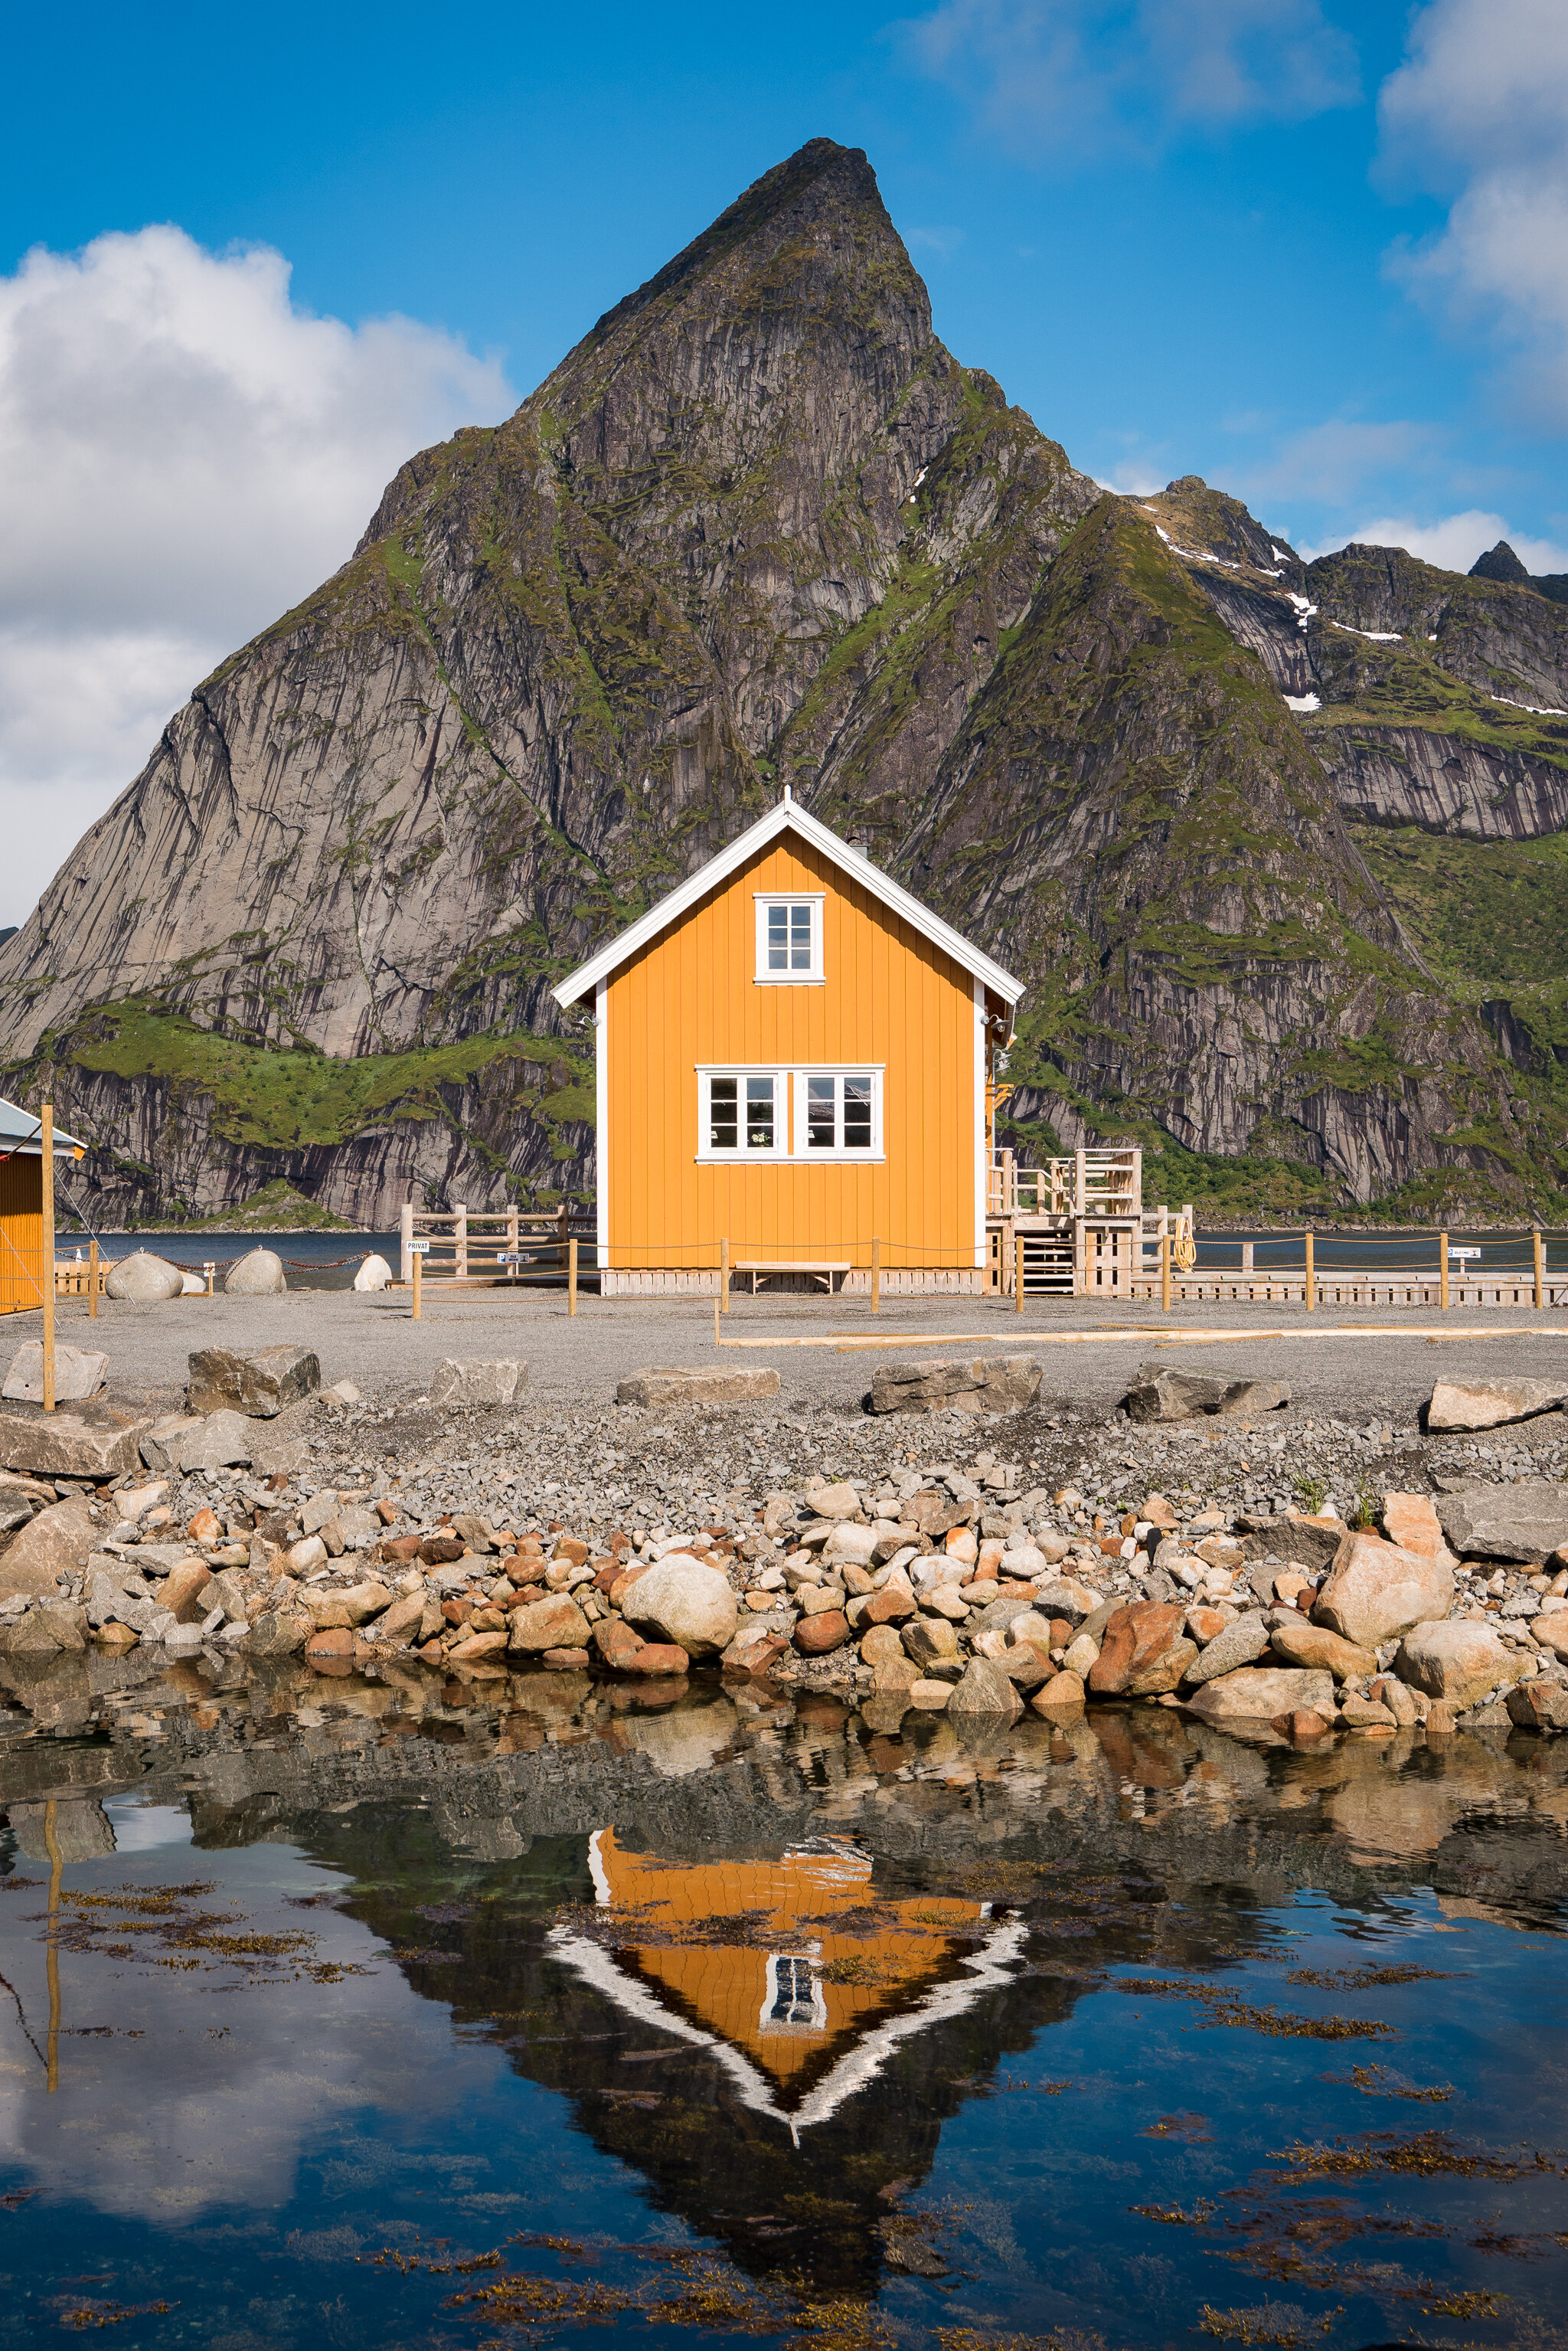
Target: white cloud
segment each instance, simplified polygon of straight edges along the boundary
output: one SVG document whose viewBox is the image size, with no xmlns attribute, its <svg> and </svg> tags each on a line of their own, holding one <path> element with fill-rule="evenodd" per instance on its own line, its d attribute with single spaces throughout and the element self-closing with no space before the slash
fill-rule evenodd
<svg viewBox="0 0 1568 2351">
<path fill-rule="evenodd" d="M 1379 100 L 1383 172 L 1391 183 L 1419 187 L 1451 203 L 1446 227 L 1429 241 L 1396 247 L 1389 266 L 1415 295 L 1448 311 L 1457 325 L 1487 332 L 1500 345 L 1505 380 L 1517 402 L 1552 427 L 1568 423 L 1568 13 L 1558 0 L 1431 0 L 1412 22 L 1406 61 L 1385 82 Z"/>
<path fill-rule="evenodd" d="M 989 133 L 1037 162 L 1103 150 L 1153 153 L 1181 131 L 1213 131 L 1248 120 L 1300 119 L 1356 100 L 1360 93 L 1354 46 L 1346 35 L 1325 22 L 1318 0 L 1137 0 L 1130 9 L 1119 0 L 943 0 L 943 5 L 890 28 L 904 56 L 916 69 L 953 89 Z"/>
<path fill-rule="evenodd" d="M 1441 455 L 1446 437 L 1438 427 L 1414 421 L 1369 422 L 1339 417 L 1308 428 L 1288 437 L 1270 459 L 1241 477 L 1248 493 L 1276 496 L 1301 496 L 1336 505 L 1354 497 L 1364 483 L 1395 468 L 1428 468 Z"/>
<path fill-rule="evenodd" d="M 904 233 L 904 243 L 913 249 L 930 251 L 944 260 L 950 259 L 964 241 L 964 230 L 954 226 L 912 227 Z"/>
<path fill-rule="evenodd" d="M 1427 562 L 1450 571 L 1468 572 L 1479 556 L 1506 538 L 1531 574 L 1568 572 L 1568 549 L 1553 542 L 1513 531 L 1502 515 L 1476 508 L 1424 522 L 1406 517 L 1378 516 L 1322 547 L 1301 551 L 1311 559 L 1352 542 L 1373 546 L 1400 548 Z"/>
<path fill-rule="evenodd" d="M 19 922 L 78 834 L 145 762 L 162 721 L 222 655 L 301 597 L 346 559 L 393 471 L 415 449 L 466 423 L 498 419 L 515 402 L 501 368 L 444 332 L 396 316 L 352 326 L 293 307 L 287 260 L 267 247 L 211 254 L 174 226 L 99 236 L 76 256 L 35 250 L 0 286 L 0 816 L 11 842 L 0 921 Z"/>
</svg>

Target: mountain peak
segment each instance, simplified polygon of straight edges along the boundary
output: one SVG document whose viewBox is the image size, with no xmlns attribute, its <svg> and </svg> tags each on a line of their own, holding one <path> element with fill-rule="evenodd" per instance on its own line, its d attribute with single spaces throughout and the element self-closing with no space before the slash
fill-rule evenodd
<svg viewBox="0 0 1568 2351">
<path fill-rule="evenodd" d="M 1492 549 L 1479 557 L 1470 569 L 1469 576 L 1506 583 L 1531 584 L 1531 574 L 1507 539 L 1500 539 Z"/>
</svg>

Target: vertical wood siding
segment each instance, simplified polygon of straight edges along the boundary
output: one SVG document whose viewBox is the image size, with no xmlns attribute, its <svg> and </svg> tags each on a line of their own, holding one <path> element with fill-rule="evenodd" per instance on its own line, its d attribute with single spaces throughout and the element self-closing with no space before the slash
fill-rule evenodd
<svg viewBox="0 0 1568 2351">
<path fill-rule="evenodd" d="M 0 1160 L 0 1313 L 41 1307 L 43 1271 L 42 1188 L 40 1158 L 17 1155 Z"/>
<path fill-rule="evenodd" d="M 975 1262 L 975 1013 L 972 978 L 813 848 L 789 837 L 768 845 L 607 983 L 609 1264 L 614 1269 L 716 1267 L 724 1236 L 734 1260 L 826 1259 L 867 1265 L 873 1235 L 888 1268 L 972 1267 Z M 698 1165 L 698 1066 L 717 1063 L 756 1067 L 883 1065 L 883 1160 L 879 1164 Z M 757 986 L 755 893 L 823 892 L 823 986 Z"/>
</svg>

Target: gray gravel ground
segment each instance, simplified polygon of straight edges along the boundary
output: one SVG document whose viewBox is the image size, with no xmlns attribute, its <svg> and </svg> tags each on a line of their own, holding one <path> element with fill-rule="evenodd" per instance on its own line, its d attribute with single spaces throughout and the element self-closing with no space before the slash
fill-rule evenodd
<svg viewBox="0 0 1568 2351">
<path fill-rule="evenodd" d="M 142 1308 L 107 1301 L 96 1323 L 76 1301 L 61 1301 L 59 1337 L 107 1350 L 113 1393 L 171 1406 L 183 1393 L 189 1351 L 208 1344 L 256 1347 L 289 1340 L 315 1347 L 326 1383 L 348 1378 L 377 1402 L 413 1402 L 444 1357 L 518 1357 L 531 1367 L 520 1410 L 611 1405 L 618 1379 L 651 1364 L 711 1365 L 716 1362 L 779 1371 L 781 1411 L 823 1405 L 853 1410 L 869 1389 L 873 1364 L 900 1356 L 896 1344 L 873 1353 L 774 1343 L 714 1352 L 711 1300 L 602 1301 L 586 1294 L 573 1321 L 559 1292 L 426 1294 L 423 1321 L 411 1322 L 405 1293 L 361 1295 L 308 1290 L 276 1299 L 190 1299 Z M 1358 1423 L 1370 1417 L 1410 1423 L 1437 1374 L 1559 1377 L 1568 1373 L 1568 1313 L 1468 1310 L 1441 1316 L 1407 1309 L 1309 1316 L 1301 1308 L 1187 1307 L 1163 1318 L 1149 1310 L 1069 1301 L 1031 1303 L 1023 1315 L 987 1300 L 888 1300 L 874 1319 L 863 1301 L 737 1300 L 724 1323 L 726 1338 L 774 1341 L 841 1333 L 892 1340 L 915 1332 L 942 1334 L 944 1344 L 911 1355 L 1035 1351 L 1044 1364 L 1041 1408 L 1111 1412 L 1136 1365 L 1163 1349 L 1182 1367 L 1288 1381 L 1301 1410 Z M 31 1315 L 13 1324 L 16 1342 L 37 1335 Z M 1209 1342 L 1200 1333 L 1262 1333 Z"/>
</svg>

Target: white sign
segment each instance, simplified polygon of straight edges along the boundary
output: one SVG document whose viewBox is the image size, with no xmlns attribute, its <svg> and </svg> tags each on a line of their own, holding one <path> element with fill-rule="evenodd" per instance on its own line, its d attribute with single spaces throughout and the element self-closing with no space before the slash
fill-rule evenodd
<svg viewBox="0 0 1568 2351">
<path fill-rule="evenodd" d="M 1482 1252 L 1479 1247 L 1465 1247 L 1450 1245 L 1448 1253 L 1450 1259 L 1479 1259 Z"/>
<path fill-rule="evenodd" d="M 416 1238 L 409 1241 L 407 1246 L 411 1254 L 423 1255 L 430 1252 L 431 1244 L 429 1238 Z"/>
<path fill-rule="evenodd" d="M 511 1253 L 499 1251 L 496 1253 L 496 1262 L 506 1265 L 522 1265 L 528 1262 L 527 1257 L 522 1252 Z"/>
</svg>

